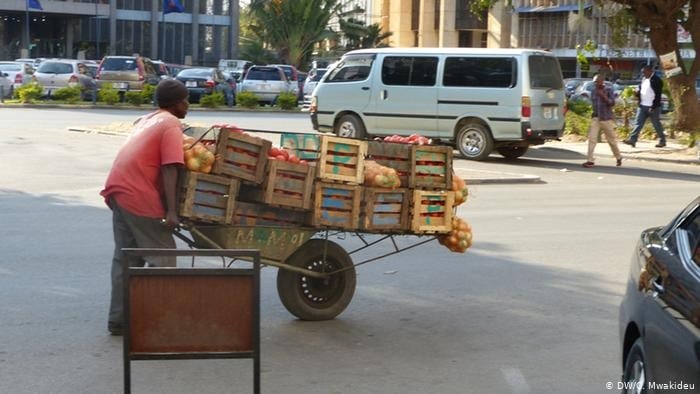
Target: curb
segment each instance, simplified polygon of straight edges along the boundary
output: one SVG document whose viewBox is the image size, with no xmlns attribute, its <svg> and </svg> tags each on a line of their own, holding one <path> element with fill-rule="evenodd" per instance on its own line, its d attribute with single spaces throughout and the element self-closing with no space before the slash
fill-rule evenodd
<svg viewBox="0 0 700 394">
<path fill-rule="evenodd" d="M 471 170 L 460 168 L 455 168 L 455 173 L 462 178 L 469 184 L 514 184 L 537 183 L 544 183 L 539 176 L 526 174 L 520 174 L 501 172 L 478 170 Z"/>
</svg>

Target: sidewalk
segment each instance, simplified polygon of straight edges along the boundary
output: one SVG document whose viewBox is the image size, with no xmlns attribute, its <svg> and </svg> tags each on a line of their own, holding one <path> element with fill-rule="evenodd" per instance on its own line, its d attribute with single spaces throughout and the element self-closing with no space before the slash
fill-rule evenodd
<svg viewBox="0 0 700 394">
<path fill-rule="evenodd" d="M 623 143 L 618 140 L 618 146 L 623 157 L 623 167 L 624 165 L 624 160 L 640 160 L 666 162 L 685 164 L 700 164 L 700 153 L 698 153 L 698 147 L 689 148 L 673 140 L 667 140 L 667 146 L 663 148 L 656 148 L 657 140 L 641 140 L 636 143 L 636 147 L 632 147 Z M 555 141 L 551 142 L 547 142 L 544 147 L 570 150 L 581 154 L 584 162 L 587 154 L 588 146 L 588 141 L 574 142 Z M 594 157 L 614 157 L 610 148 L 607 142 L 601 142 L 596 145 Z"/>
</svg>

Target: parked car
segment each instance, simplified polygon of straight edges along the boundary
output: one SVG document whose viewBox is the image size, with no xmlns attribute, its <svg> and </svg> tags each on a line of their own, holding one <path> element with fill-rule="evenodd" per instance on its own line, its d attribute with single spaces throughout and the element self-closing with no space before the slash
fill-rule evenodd
<svg viewBox="0 0 700 394">
<path fill-rule="evenodd" d="M 585 82 L 589 81 L 592 79 L 590 78 L 566 78 L 568 79 L 564 79 L 565 89 L 565 94 L 567 98 L 571 97 L 574 93 L 575 92 L 577 87 L 578 87 Z"/>
<path fill-rule="evenodd" d="M 203 95 L 207 95 L 216 92 L 222 92 L 226 100 L 226 104 L 230 106 L 235 105 L 235 94 L 230 85 L 220 70 L 213 68 L 190 68 L 184 70 L 177 74 L 176 79 L 180 81 L 185 85 L 189 92 L 189 100 L 193 103 L 198 103 Z"/>
<path fill-rule="evenodd" d="M 291 84 L 291 92 L 298 96 L 300 91 L 303 91 L 303 82 L 300 82 L 298 70 L 294 66 L 290 65 L 278 64 L 271 64 L 267 66 L 275 66 L 281 68 L 284 72 L 287 79 Z"/>
<path fill-rule="evenodd" d="M 31 82 L 32 80 L 32 76 L 35 70 L 30 64 L 19 62 L 5 61 L 0 63 L 0 72 L 8 74 L 8 78 L 13 82 L 12 87 L 12 91 Z"/>
<path fill-rule="evenodd" d="M 643 231 L 634 250 L 626 291 L 620 307 L 619 325 L 622 355 L 622 384 L 627 386 L 622 393 L 697 392 L 700 382 L 700 360 L 698 356 L 700 340 L 700 195 L 676 216 L 670 223 L 662 227 L 654 227 Z M 691 385 L 683 389 L 656 390 L 650 385 L 671 382 Z"/>
<path fill-rule="evenodd" d="M 9 74 L 4 72 L 0 71 L 0 87 L 2 94 L 0 94 L 0 98 L 11 98 L 13 94 L 13 81 L 9 78 Z"/>
<path fill-rule="evenodd" d="M 170 76 L 174 78 L 179 72 L 185 69 L 191 68 L 191 66 L 183 65 L 179 64 L 167 63 L 166 66 L 167 66 L 170 73 Z"/>
<path fill-rule="evenodd" d="M 138 56 L 105 56 L 100 65 L 96 77 L 98 87 L 111 86 L 121 93 L 128 91 L 141 91 L 146 84 L 157 85 L 160 79 L 156 72 L 156 67 L 150 59 Z"/>
<path fill-rule="evenodd" d="M 251 61 L 246 60 L 234 59 L 220 59 L 218 64 L 218 68 L 223 71 L 231 73 L 236 80 L 239 81 L 242 79 L 243 75 L 247 70 L 249 68 L 254 65 Z"/>
<path fill-rule="evenodd" d="M 314 89 L 321 79 L 324 76 L 328 69 L 326 68 L 315 68 L 309 71 L 308 76 L 304 84 L 303 91 L 303 109 L 308 109 L 310 105 L 311 101 L 311 95 Z"/>
<path fill-rule="evenodd" d="M 81 99 L 84 100 L 92 99 L 95 92 L 96 83 L 87 67 L 82 61 L 76 60 L 45 60 L 34 73 L 33 78 L 43 89 L 43 95 L 49 96 L 58 89 L 73 86 L 81 86 Z"/>
<path fill-rule="evenodd" d="M 593 91 L 595 87 L 595 83 L 592 79 L 588 79 L 579 85 L 575 90 L 573 94 L 571 94 L 569 98 L 574 101 L 579 100 L 583 100 L 591 104 L 591 98 Z M 604 85 L 614 90 L 613 82 L 608 81 L 604 81 Z"/>
<path fill-rule="evenodd" d="M 161 79 L 166 79 L 171 77 L 172 76 L 170 71 L 168 65 L 161 61 L 157 60 L 156 60 L 152 62 L 154 66 L 156 75 Z"/>
<path fill-rule="evenodd" d="M 239 92 L 251 92 L 259 96 L 259 101 L 264 104 L 274 105 L 280 93 L 293 91 L 291 84 L 287 79 L 284 72 L 281 68 L 274 66 L 252 66 L 247 71 L 243 79 L 239 84 Z"/>
</svg>

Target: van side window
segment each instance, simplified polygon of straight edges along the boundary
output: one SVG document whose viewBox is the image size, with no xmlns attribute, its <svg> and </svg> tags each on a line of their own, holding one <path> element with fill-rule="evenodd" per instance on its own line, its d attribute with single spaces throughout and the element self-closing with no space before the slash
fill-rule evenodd
<svg viewBox="0 0 700 394">
<path fill-rule="evenodd" d="M 409 86 L 435 86 L 438 59 L 435 57 L 393 57 L 389 56 L 384 59 L 382 66 L 382 82 L 386 85 Z"/>
<path fill-rule="evenodd" d="M 510 88 L 515 86 L 517 81 L 517 63 L 515 58 L 487 58 L 465 57 L 447 57 L 445 61 L 443 81 L 443 86 L 458 87 L 481 87 Z"/>
</svg>

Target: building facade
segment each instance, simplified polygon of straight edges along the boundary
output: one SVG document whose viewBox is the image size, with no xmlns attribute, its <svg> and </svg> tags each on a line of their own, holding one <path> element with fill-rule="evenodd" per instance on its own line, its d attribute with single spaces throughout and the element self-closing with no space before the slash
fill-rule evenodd
<svg viewBox="0 0 700 394">
<path fill-rule="evenodd" d="M 185 9 L 183 13 L 162 13 L 163 0 L 39 0 L 43 10 L 26 9 L 26 0 L 3 0 L 0 4 L 0 59 L 13 59 L 21 57 L 54 57 L 98 59 L 105 55 L 130 55 L 135 53 L 152 58 L 174 63 L 201 65 L 215 65 L 220 58 L 236 58 L 238 51 L 239 23 L 239 2 L 235 0 L 179 0 Z M 27 19 L 29 19 L 29 43 L 27 43 Z"/>
<path fill-rule="evenodd" d="M 607 23 L 620 10 L 620 6 L 612 3 L 598 3 L 591 0 L 580 2 L 576 0 L 513 0 L 513 7 L 505 7 L 505 1 L 498 2 L 493 8 L 479 16 L 472 15 L 469 9 L 470 0 L 372 0 L 372 23 L 379 23 L 383 30 L 393 32 L 388 44 L 397 47 L 485 47 L 504 48 L 515 47 L 544 49 L 552 51 L 560 60 L 565 77 L 590 76 L 601 69 L 606 69 L 621 77 L 635 77 L 641 65 L 657 58 L 646 38 L 630 30 L 626 32 L 628 42 L 624 48 L 613 48 L 612 32 Z M 597 44 L 597 50 L 585 54 L 590 62 L 582 67 L 577 62 L 577 45 L 582 45 L 590 40 Z M 683 57 L 694 56 L 691 50 L 682 50 Z"/>
</svg>

